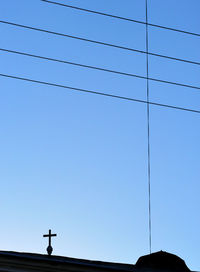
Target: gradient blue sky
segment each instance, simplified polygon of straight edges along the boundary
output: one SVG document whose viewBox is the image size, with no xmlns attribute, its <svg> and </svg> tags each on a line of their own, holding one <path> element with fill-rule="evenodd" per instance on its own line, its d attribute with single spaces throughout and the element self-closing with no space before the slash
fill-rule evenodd
<svg viewBox="0 0 200 272">
<path fill-rule="evenodd" d="M 1 250 L 8 250 L 45 253 L 47 242 L 42 236 L 50 228 L 59 235 L 53 239 L 54 254 L 82 258 L 131 263 L 135 263 L 138 257 L 149 253 L 148 242 L 147 140 L 146 106 L 142 104 L 75 92 L 67 90 L 9 79 L 1 77 L 0 121 L 1 127 L 0 177 L 1 183 L 0 197 L 1 237 Z M 150 126 L 152 181 L 152 251 L 165 250 L 176 254 L 183 258 L 191 269 L 200 271 L 200 219 L 199 215 L 200 195 L 199 145 L 200 133 L 200 115 L 186 112 L 150 106 Z M 59 7 L 36 0 L 7 0 L 0 3 L 1 19 L 13 22 L 117 44 L 138 49 L 145 50 L 145 26 Z M 35 54 L 142 75 L 146 73 L 145 56 L 137 53 L 102 46 L 0 24 L 1 48 L 5 48 Z M 0 52 L 1 73 L 41 80 L 141 99 L 146 99 L 146 80 L 133 78 L 61 64 Z M 199 33 L 200 19 L 199 15 L 200 5 L 199 0 L 149 0 L 149 22 L 187 30 Z M 149 51 L 181 58 L 200 61 L 200 38 L 149 27 Z M 198 66 L 150 57 L 150 76 L 158 78 L 200 86 L 200 70 Z M 141 0 L 64 0 L 60 2 L 145 21 L 145 1 Z M 198 90 L 150 82 L 150 101 L 199 109 L 200 94 Z"/>
</svg>

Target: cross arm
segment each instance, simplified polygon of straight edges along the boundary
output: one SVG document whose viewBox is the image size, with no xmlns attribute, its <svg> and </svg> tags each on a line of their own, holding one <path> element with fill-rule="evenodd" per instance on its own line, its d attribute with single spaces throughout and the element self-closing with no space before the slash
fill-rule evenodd
<svg viewBox="0 0 200 272">
<path fill-rule="evenodd" d="M 57 234 L 50 234 L 52 235 L 47 234 L 42 236 L 45 237 L 49 237 L 52 236 L 50 237 L 57 236 Z"/>
</svg>

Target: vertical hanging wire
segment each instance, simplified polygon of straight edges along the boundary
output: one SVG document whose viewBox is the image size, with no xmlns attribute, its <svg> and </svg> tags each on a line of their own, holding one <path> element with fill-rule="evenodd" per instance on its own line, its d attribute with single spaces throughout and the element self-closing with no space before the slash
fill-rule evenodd
<svg viewBox="0 0 200 272">
<path fill-rule="evenodd" d="M 146 86 L 147 104 L 147 138 L 148 149 L 147 153 L 148 157 L 148 208 L 149 226 L 149 251 L 151 255 L 152 244 L 151 229 L 151 170 L 150 151 L 150 113 L 149 94 L 149 54 L 148 56 L 149 47 L 148 42 L 149 44 L 148 37 L 148 0 L 144 0 L 146 1 L 146 77 L 147 75 Z"/>
</svg>

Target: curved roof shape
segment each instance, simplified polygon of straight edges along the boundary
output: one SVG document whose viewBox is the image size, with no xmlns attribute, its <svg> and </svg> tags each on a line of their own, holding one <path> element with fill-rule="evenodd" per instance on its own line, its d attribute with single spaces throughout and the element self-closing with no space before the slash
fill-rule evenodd
<svg viewBox="0 0 200 272">
<path fill-rule="evenodd" d="M 179 257 L 173 254 L 164 251 L 161 251 L 140 257 L 137 262 L 136 265 L 137 268 L 149 268 L 165 270 L 176 271 L 190 271 L 189 269 L 183 260 Z"/>
</svg>

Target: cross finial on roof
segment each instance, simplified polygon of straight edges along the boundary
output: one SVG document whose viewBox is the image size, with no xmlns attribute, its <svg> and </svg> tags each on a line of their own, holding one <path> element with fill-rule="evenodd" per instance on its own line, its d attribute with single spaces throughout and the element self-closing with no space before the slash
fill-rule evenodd
<svg viewBox="0 0 200 272">
<path fill-rule="evenodd" d="M 48 255 L 51 255 L 53 250 L 52 246 L 51 245 L 51 237 L 57 236 L 57 234 L 53 234 L 51 233 L 51 229 L 49 229 L 49 234 L 46 234 L 42 236 L 44 237 L 48 237 L 49 239 L 49 246 L 48 244 L 47 251 Z"/>
</svg>

